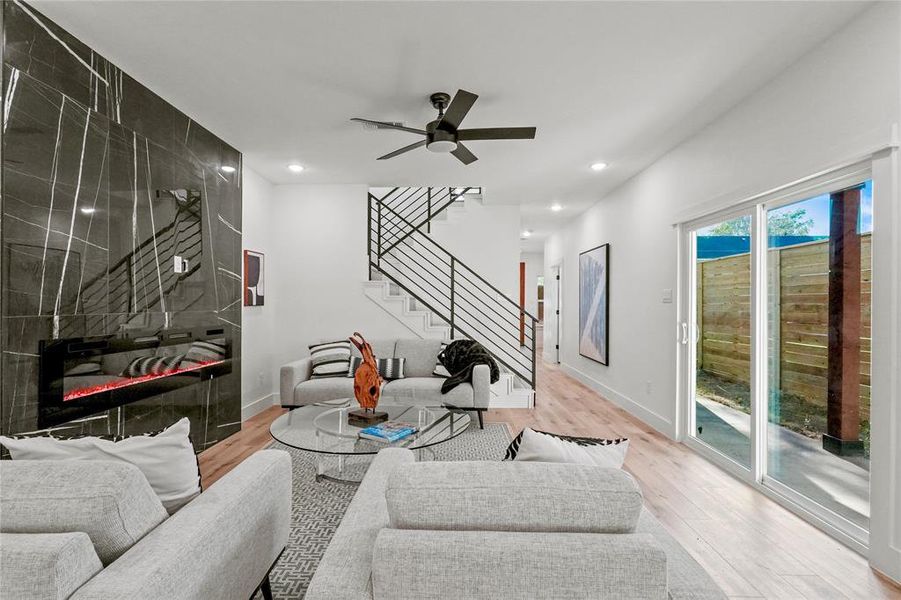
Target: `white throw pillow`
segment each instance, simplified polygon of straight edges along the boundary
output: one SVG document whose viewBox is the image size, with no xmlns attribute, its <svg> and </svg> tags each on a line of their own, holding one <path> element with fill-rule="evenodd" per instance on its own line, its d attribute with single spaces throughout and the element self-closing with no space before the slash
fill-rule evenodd
<svg viewBox="0 0 901 600">
<path fill-rule="evenodd" d="M 581 445 L 575 442 L 562 439 L 527 428 L 523 430 L 518 450 L 513 460 L 558 463 L 570 463 L 612 468 L 622 468 L 628 446 L 628 439 L 620 442 L 601 445 Z"/>
<path fill-rule="evenodd" d="M 0 443 L 7 448 L 13 460 L 119 460 L 133 464 L 140 469 L 170 515 L 201 493 L 199 467 L 189 435 L 190 423 L 188 418 L 184 418 L 159 433 L 133 436 L 117 441 L 95 437 L 85 437 L 69 439 L 59 439 L 50 437 L 13 438 L 0 436 Z"/>
</svg>

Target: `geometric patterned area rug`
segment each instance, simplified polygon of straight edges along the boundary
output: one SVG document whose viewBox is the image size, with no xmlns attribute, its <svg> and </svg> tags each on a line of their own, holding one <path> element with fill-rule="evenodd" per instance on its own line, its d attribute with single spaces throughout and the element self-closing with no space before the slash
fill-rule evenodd
<svg viewBox="0 0 901 600">
<path fill-rule="evenodd" d="M 292 525 L 287 547 L 270 575 L 271 586 L 274 598 L 288 600 L 303 598 L 315 570 L 357 489 L 358 486 L 324 480 L 319 482 L 315 480 L 316 468 L 315 455 L 274 442 L 267 447 L 286 450 L 291 454 L 293 465 L 293 488 Z M 433 448 L 434 460 L 452 461 L 457 460 L 481 460 L 500 461 L 512 439 L 505 424 L 487 423 L 482 431 L 474 421 L 467 430 L 456 438 Z M 258 593 L 253 600 L 263 597 Z"/>
</svg>

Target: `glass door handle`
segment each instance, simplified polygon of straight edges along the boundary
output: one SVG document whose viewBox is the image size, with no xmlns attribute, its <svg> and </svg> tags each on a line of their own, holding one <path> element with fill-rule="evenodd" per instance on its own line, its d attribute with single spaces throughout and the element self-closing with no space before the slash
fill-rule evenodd
<svg viewBox="0 0 901 600">
<path fill-rule="evenodd" d="M 681 326 L 681 341 L 680 343 L 684 345 L 688 343 L 688 324 L 682 321 Z"/>
</svg>

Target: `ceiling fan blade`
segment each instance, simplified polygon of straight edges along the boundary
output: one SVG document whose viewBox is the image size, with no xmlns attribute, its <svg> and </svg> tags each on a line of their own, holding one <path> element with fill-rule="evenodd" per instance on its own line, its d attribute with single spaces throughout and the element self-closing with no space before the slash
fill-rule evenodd
<svg viewBox="0 0 901 600">
<path fill-rule="evenodd" d="M 383 160 L 392 158 L 415 149 L 426 145 L 426 140 L 421 140 L 421 141 L 414 143 L 404 147 L 385 155 L 378 158 L 377 160 Z"/>
<path fill-rule="evenodd" d="M 462 129 L 457 132 L 459 140 L 492 140 L 515 139 L 534 139 L 536 132 L 536 127 L 513 127 L 509 128 L 494 128 Z"/>
<path fill-rule="evenodd" d="M 361 118 L 351 118 L 350 120 L 352 121 L 372 124 L 381 129 L 393 129 L 413 133 L 425 135 L 426 133 L 424 130 L 397 125 L 393 123 L 372 120 Z"/>
<path fill-rule="evenodd" d="M 455 95 L 446 110 L 444 116 L 437 127 L 447 131 L 456 131 L 459 127 L 462 121 L 471 108 L 478 97 L 476 94 L 460 89 Z"/>
<path fill-rule="evenodd" d="M 453 155 L 463 163 L 467 166 L 478 159 L 471 151 L 462 144 L 458 143 L 457 148 L 450 153 Z"/>
</svg>

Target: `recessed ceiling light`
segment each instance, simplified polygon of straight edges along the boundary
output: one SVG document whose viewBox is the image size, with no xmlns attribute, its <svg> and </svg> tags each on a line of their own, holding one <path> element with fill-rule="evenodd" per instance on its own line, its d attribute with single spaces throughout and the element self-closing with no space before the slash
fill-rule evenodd
<svg viewBox="0 0 901 600">
<path fill-rule="evenodd" d="M 91 207 L 84 207 L 80 208 L 80 211 L 85 214 L 91 214 L 95 212 L 95 208 Z"/>
<path fill-rule="evenodd" d="M 301 165 L 296 163 L 292 163 L 292 164 L 287 165 L 287 167 L 291 172 L 295 173 L 299 173 L 303 171 L 304 167 Z"/>
<path fill-rule="evenodd" d="M 226 173 L 234 173 L 237 169 L 233 166 L 228 165 L 224 165 L 220 167 L 221 171 L 222 171 Z"/>
<path fill-rule="evenodd" d="M 551 205 L 550 209 L 555 212 L 560 212 L 563 208 L 563 206 L 558 203 L 554 203 L 556 204 Z"/>
<path fill-rule="evenodd" d="M 532 235 L 532 231 L 530 230 L 524 230 L 521 235 L 523 236 L 521 237 L 527 238 L 531 236 Z"/>
<path fill-rule="evenodd" d="M 598 162 L 590 165 L 591 170 L 596 171 L 600 171 L 606 168 L 607 167 L 607 163 L 602 162 Z"/>
</svg>

